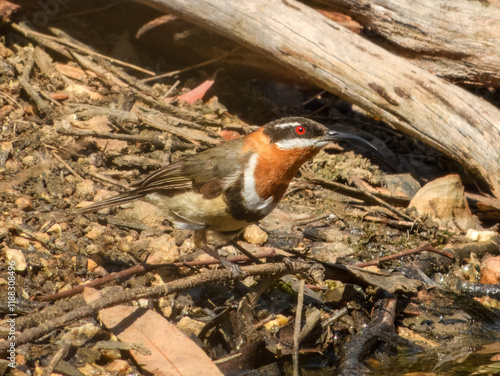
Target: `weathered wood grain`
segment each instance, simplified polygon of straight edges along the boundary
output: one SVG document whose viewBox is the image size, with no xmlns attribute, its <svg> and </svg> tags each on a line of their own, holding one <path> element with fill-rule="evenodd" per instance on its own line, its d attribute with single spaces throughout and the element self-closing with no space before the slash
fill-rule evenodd
<svg viewBox="0 0 500 376">
<path fill-rule="evenodd" d="M 327 4 L 359 21 L 367 30 L 367 34 L 384 38 L 388 47 L 410 60 L 420 67 L 428 70 L 439 76 L 458 82 L 480 83 L 500 87 L 500 2 L 496 0 L 490 1 L 466 0 L 314 0 L 320 3 Z"/>
<path fill-rule="evenodd" d="M 254 0 L 250 2 L 235 0 L 199 0 L 195 2 L 184 0 L 136 0 L 153 7 L 174 14 L 221 34 L 255 50 L 277 59 L 280 63 L 320 86 L 361 107 L 400 130 L 442 151 L 458 161 L 467 169 L 487 183 L 496 196 L 500 198 L 500 111 L 490 104 L 468 92 L 437 77 L 340 26 L 312 9 L 294 0 Z"/>
</svg>

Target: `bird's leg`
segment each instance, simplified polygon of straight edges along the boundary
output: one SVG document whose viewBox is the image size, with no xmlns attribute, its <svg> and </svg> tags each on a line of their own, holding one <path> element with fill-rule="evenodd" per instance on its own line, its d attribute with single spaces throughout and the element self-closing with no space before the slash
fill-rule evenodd
<svg viewBox="0 0 500 376">
<path fill-rule="evenodd" d="M 240 266 L 230 261 L 226 258 L 220 255 L 217 250 L 205 244 L 201 246 L 204 251 L 211 256 L 217 259 L 223 267 L 229 270 L 234 277 L 238 279 L 242 279 L 246 277 L 247 273 L 242 270 Z"/>
<path fill-rule="evenodd" d="M 207 243 L 207 229 L 202 229 L 200 230 L 196 230 L 193 235 L 195 246 L 202 249 L 208 254 L 218 260 L 222 266 L 230 271 L 234 278 L 241 279 L 245 278 L 248 275 L 241 268 L 240 266 L 231 262 L 217 252 L 219 247 L 220 249 L 222 242 L 215 248 L 210 247 Z M 227 239 L 225 239 L 223 243 L 227 243 Z M 224 239 L 222 236 L 220 240 Z M 227 234 L 230 236 L 231 234 Z"/>
<path fill-rule="evenodd" d="M 252 261 L 257 264 L 263 264 L 263 262 L 257 258 L 250 252 L 240 245 L 233 239 L 234 240 L 230 240 L 229 243 L 250 259 Z"/>
</svg>

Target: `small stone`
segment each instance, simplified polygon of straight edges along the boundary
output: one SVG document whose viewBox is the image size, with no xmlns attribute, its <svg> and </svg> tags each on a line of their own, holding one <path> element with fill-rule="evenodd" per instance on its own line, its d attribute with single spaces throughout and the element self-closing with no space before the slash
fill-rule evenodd
<svg viewBox="0 0 500 376">
<path fill-rule="evenodd" d="M 482 231 L 473 229 L 469 229 L 465 237 L 474 242 L 478 242 L 489 241 L 496 237 L 497 233 L 493 231 Z"/>
<path fill-rule="evenodd" d="M 128 218 L 132 221 L 139 222 L 151 227 L 157 228 L 161 225 L 165 218 L 165 216 L 158 207 L 154 205 L 147 202 L 141 201 L 136 201 L 133 206 L 131 210 L 127 212 Z"/>
<path fill-rule="evenodd" d="M 45 242 L 46 243 L 50 241 L 50 237 L 47 233 L 37 232 L 35 234 L 37 240 L 38 238 L 41 242 Z"/>
<path fill-rule="evenodd" d="M 87 270 L 89 270 L 91 272 L 95 272 L 98 267 L 102 266 L 104 262 L 101 256 L 97 254 L 91 254 L 87 260 Z"/>
<path fill-rule="evenodd" d="M 117 248 L 121 251 L 126 253 L 130 252 L 130 244 L 131 242 L 128 235 L 127 237 L 123 238 L 120 239 L 117 244 Z"/>
<path fill-rule="evenodd" d="M 7 261 L 9 262 L 13 262 L 14 264 L 13 266 L 15 271 L 22 272 L 26 270 L 27 266 L 27 265 L 24 254 L 23 254 L 22 250 L 9 248 L 5 250 L 5 256 Z"/>
<path fill-rule="evenodd" d="M 207 325 L 205 323 L 194 320 L 188 317 L 183 317 L 178 323 L 177 325 L 178 329 L 184 333 L 189 337 L 192 333 L 196 336 L 200 335 L 201 330 Z"/>
<path fill-rule="evenodd" d="M 93 181 L 87 179 L 76 184 L 75 195 L 78 197 L 85 199 L 91 199 L 94 197 L 95 191 L 95 185 Z"/>
<path fill-rule="evenodd" d="M 20 171 L 22 168 L 22 164 L 19 162 L 12 159 L 8 159 L 5 163 L 5 167 L 8 172 L 13 173 Z"/>
<path fill-rule="evenodd" d="M 89 239 L 93 239 L 94 240 L 101 236 L 105 231 L 107 227 L 96 224 L 95 224 L 86 235 Z"/>
<path fill-rule="evenodd" d="M 265 243 L 267 241 L 268 237 L 267 233 L 265 232 L 256 225 L 252 224 L 245 228 L 244 232 L 243 233 L 243 239 L 248 243 L 261 245 Z"/>
<path fill-rule="evenodd" d="M 31 167 L 35 165 L 35 159 L 33 155 L 29 155 L 23 158 L 22 159 L 22 163 L 27 167 Z"/>
<path fill-rule="evenodd" d="M 148 262 L 155 263 L 168 263 L 177 261 L 179 258 L 179 250 L 175 243 L 175 239 L 169 235 L 165 234 L 151 240 L 148 247 L 151 253 Z"/>
<path fill-rule="evenodd" d="M 61 235 L 62 231 L 62 229 L 61 225 L 56 223 L 47 230 L 47 232 L 48 234 Z"/>
<path fill-rule="evenodd" d="M 30 241 L 28 239 L 21 237 L 18 236 L 14 238 L 14 244 L 21 248 L 26 249 L 28 249 L 30 245 Z"/>
<path fill-rule="evenodd" d="M 129 364 L 126 360 L 118 359 L 117 359 L 108 364 L 105 368 L 106 370 L 112 374 L 113 374 L 120 375 L 118 374 L 124 375 L 129 374 L 133 371 L 132 370 Z"/>
<path fill-rule="evenodd" d="M 500 284 L 500 256 L 493 256 L 495 257 L 490 257 L 483 261 L 481 265 L 481 274 L 480 283 L 487 284 Z"/>
<path fill-rule="evenodd" d="M 0 142 L 0 167 L 4 167 L 7 160 L 13 150 L 13 146 L 12 142 L 8 141 L 4 142 Z"/>
<path fill-rule="evenodd" d="M 20 197 L 15 200 L 15 205 L 20 209 L 24 211 L 29 211 L 33 208 L 31 200 L 27 198 L 21 197 Z"/>
</svg>

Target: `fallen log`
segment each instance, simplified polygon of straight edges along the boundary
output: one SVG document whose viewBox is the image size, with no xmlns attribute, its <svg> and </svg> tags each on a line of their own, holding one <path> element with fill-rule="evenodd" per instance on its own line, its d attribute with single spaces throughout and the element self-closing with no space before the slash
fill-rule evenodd
<svg viewBox="0 0 500 376">
<path fill-rule="evenodd" d="M 410 0 L 314 0 L 327 5 L 350 16 L 364 26 L 368 35 L 374 36 L 385 39 L 385 45 L 397 54 L 404 57 L 420 67 L 454 82 L 477 83 L 500 87 L 500 3 L 495 1 L 441 0 L 422 0 L 417 2 Z"/>
<path fill-rule="evenodd" d="M 496 197 L 500 197 L 500 111 L 492 105 L 468 92 L 445 81 L 413 65 L 340 26 L 312 9 L 294 0 L 273 1 L 255 0 L 250 3 L 237 1 L 217 0 L 201 0 L 194 3 L 184 0 L 136 0 L 149 6 L 171 13 L 221 34 L 255 50 L 277 59 L 280 63 L 325 89 L 357 105 L 396 128 L 426 143 L 452 157 L 488 185 Z"/>
</svg>

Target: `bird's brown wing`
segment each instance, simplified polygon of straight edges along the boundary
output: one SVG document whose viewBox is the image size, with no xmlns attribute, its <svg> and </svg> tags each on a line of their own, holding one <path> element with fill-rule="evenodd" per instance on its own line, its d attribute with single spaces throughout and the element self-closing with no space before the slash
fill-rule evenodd
<svg viewBox="0 0 500 376">
<path fill-rule="evenodd" d="M 208 199 L 216 198 L 240 172 L 240 160 L 235 160 L 234 156 L 241 145 L 242 139 L 236 139 L 225 143 L 219 146 L 197 154 L 153 172 L 140 182 L 131 185 L 129 190 L 118 195 L 78 210 L 77 213 L 87 213 L 141 199 L 148 194 L 156 192 L 166 194 L 173 193 L 177 191 L 193 189 L 201 193 Z"/>
<path fill-rule="evenodd" d="M 131 190 L 137 193 L 145 194 L 154 192 L 180 190 L 187 189 L 191 189 L 193 185 L 191 178 L 183 175 L 182 172 L 182 166 L 184 162 L 178 162 L 173 164 L 172 164 L 155 171 L 149 175 L 143 180 L 130 186 Z"/>
<path fill-rule="evenodd" d="M 193 185 L 192 179 L 181 175 L 182 162 L 178 162 L 155 171 L 149 175 L 143 180 L 137 183 L 131 185 L 129 190 L 108 199 L 103 200 L 77 210 L 76 214 L 90 213 L 102 209 L 120 205 L 134 201 L 142 198 L 149 193 L 158 192 L 164 192 L 191 189 Z"/>
</svg>

